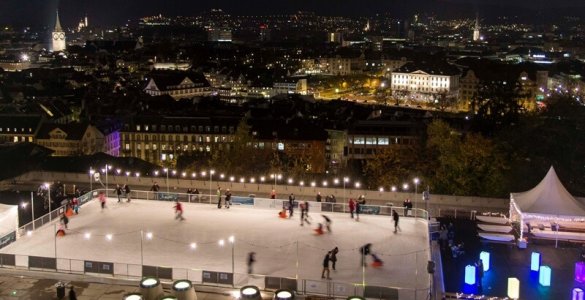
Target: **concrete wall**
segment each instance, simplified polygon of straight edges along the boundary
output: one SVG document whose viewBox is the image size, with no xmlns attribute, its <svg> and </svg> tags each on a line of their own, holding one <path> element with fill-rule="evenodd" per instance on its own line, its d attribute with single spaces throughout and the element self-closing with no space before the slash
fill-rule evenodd
<svg viewBox="0 0 585 300">
<path fill-rule="evenodd" d="M 365 195 L 367 204 L 386 205 L 390 203 L 401 207 L 404 200 L 409 197 L 413 202 L 415 207 L 425 209 L 425 204 L 420 193 L 415 196 L 413 192 L 409 193 L 395 192 L 383 192 L 350 188 L 344 190 L 342 186 L 334 187 L 311 187 L 294 185 L 278 184 L 275 188 L 278 198 L 287 199 L 290 193 L 294 193 L 297 200 L 314 200 L 317 193 L 320 192 L 324 200 L 326 195 L 334 194 L 338 202 L 351 198 L 356 198 L 360 195 Z M 507 213 L 509 209 L 509 199 L 440 195 L 431 193 L 428 208 L 433 216 L 437 216 L 441 210 L 444 213 L 454 209 L 467 214 L 471 211 L 486 212 L 502 212 Z M 168 179 L 169 192 L 185 193 L 188 188 L 197 188 L 203 194 L 207 194 L 211 190 L 214 195 L 218 185 L 224 190 L 229 188 L 234 195 L 243 195 L 254 194 L 258 197 L 269 198 L 274 185 L 270 184 L 244 183 L 212 180 L 211 185 L 209 180 L 194 180 L 172 177 Z M 89 174 L 49 172 L 34 171 L 15 178 L 17 183 L 31 186 L 38 185 L 44 182 L 52 182 L 59 181 L 65 184 L 75 184 L 86 190 L 90 187 Z M 161 193 L 167 190 L 167 181 L 165 176 L 153 177 L 116 176 L 111 174 L 108 178 L 108 188 L 114 188 L 116 184 L 129 184 L 132 190 L 149 190 L 154 181 L 159 183 Z M 94 188 L 102 186 L 98 183 L 93 182 Z M 7 184 L 12 180 L 6 180 L 3 185 Z M 101 179 L 105 185 L 105 175 Z"/>
</svg>

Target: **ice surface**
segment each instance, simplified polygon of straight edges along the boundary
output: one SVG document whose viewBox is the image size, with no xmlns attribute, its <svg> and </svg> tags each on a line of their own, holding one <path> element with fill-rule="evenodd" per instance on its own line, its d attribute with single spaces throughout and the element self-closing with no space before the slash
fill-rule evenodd
<svg viewBox="0 0 585 300">
<path fill-rule="evenodd" d="M 367 243 L 373 243 L 372 250 L 385 262 L 382 268 L 365 267 L 365 280 L 368 285 L 426 289 L 429 283 L 426 267 L 429 255 L 426 236 L 427 225 L 424 221 L 407 218 L 400 218 L 401 233 L 394 234 L 391 216 L 361 215 L 359 222 L 353 221 L 347 213 L 326 213 L 332 220 L 332 232 L 317 236 L 313 230 L 318 222 L 324 222 L 321 213 L 311 211 L 312 225 L 300 226 L 300 213 L 296 210 L 292 219 L 282 219 L 277 216 L 277 210 L 237 206 L 219 209 L 215 205 L 183 203 L 185 221 L 174 220 L 173 202 L 134 200 L 130 203 L 119 203 L 110 197 L 106 208 L 102 212 L 96 199 L 80 208 L 80 215 L 71 216 L 66 236 L 54 238 L 54 225 L 46 225 L 29 236 L 24 235 L 16 242 L 2 249 L 3 253 L 55 257 L 55 239 L 59 258 L 113 262 L 139 265 L 141 261 L 141 230 L 143 231 L 142 256 L 145 265 L 232 272 L 232 246 L 227 238 L 234 236 L 234 264 L 236 273 L 247 273 L 246 259 L 249 252 L 256 252 L 256 262 L 253 268 L 253 273 L 273 276 L 320 280 L 324 255 L 333 248 L 339 247 L 337 270 L 330 273 L 334 282 L 361 283 L 364 276 L 360 263 L 359 247 Z M 225 239 L 225 246 L 219 246 L 219 239 Z M 196 249 L 191 248 L 191 243 L 196 243 Z M 147 233 L 152 233 L 152 239 L 148 239 Z M 111 233 L 112 240 L 105 239 Z M 87 240 L 86 233 L 92 234 Z"/>
</svg>

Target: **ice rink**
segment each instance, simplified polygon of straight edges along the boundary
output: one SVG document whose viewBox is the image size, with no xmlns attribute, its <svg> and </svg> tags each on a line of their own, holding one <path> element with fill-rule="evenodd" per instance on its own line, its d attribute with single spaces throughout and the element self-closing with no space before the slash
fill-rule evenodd
<svg viewBox="0 0 585 300">
<path fill-rule="evenodd" d="M 339 250 L 336 271 L 331 271 L 331 277 L 334 282 L 361 283 L 364 277 L 366 284 L 379 286 L 424 289 L 430 286 L 426 268 L 429 255 L 426 222 L 412 218 L 400 218 L 401 232 L 394 234 L 391 216 L 361 215 L 359 222 L 353 221 L 347 213 L 326 213 L 332 220 L 332 233 L 315 235 L 316 222 L 324 222 L 320 212 L 311 211 L 312 225 L 300 226 L 300 212 L 296 211 L 291 219 L 278 218 L 276 209 L 260 209 L 247 206 L 233 206 L 229 209 L 217 209 L 216 205 L 183 203 L 185 221 L 174 220 L 173 202 L 134 200 L 130 203 L 119 203 L 111 197 L 103 211 L 96 199 L 81 207 L 80 214 L 71 216 L 66 236 L 56 237 L 52 223 L 37 230 L 29 236 L 25 235 L 1 251 L 3 253 L 51 257 L 55 257 L 55 239 L 58 258 L 100 261 L 141 265 L 141 231 L 143 231 L 142 254 L 144 265 L 232 272 L 232 244 L 227 240 L 234 235 L 234 265 L 236 273 L 247 273 L 246 259 L 249 252 L 256 252 L 256 262 L 253 267 L 253 273 L 273 276 L 320 280 L 324 256 L 330 250 L 337 246 Z M 385 263 L 381 268 L 366 267 L 364 275 L 360 262 L 359 248 L 366 243 L 373 243 L 372 252 L 377 254 Z M 221 239 L 225 240 L 225 246 L 218 245 Z M 371 256 L 366 259 L 371 264 Z M 191 248 L 193 242 L 197 248 Z"/>
</svg>

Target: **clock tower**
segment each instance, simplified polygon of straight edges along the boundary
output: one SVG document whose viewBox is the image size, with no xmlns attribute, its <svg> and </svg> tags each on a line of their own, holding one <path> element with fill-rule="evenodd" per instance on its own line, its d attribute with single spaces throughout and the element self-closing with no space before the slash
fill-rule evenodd
<svg viewBox="0 0 585 300">
<path fill-rule="evenodd" d="M 59 18 L 59 14 L 57 10 L 56 18 L 56 22 L 55 27 L 52 33 L 52 50 L 55 52 L 60 51 L 64 51 L 66 48 L 66 38 L 65 33 L 61 26 Z"/>
</svg>

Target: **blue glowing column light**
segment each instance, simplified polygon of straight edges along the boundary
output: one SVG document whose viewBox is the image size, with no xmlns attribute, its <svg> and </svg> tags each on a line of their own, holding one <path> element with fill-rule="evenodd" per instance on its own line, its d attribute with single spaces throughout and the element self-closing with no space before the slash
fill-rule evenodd
<svg viewBox="0 0 585 300">
<path fill-rule="evenodd" d="M 480 260 L 482 261 L 483 267 L 484 272 L 488 271 L 490 267 L 490 253 L 488 252 L 482 251 L 480 254 Z"/>
<path fill-rule="evenodd" d="M 540 266 L 539 273 L 539 282 L 542 286 L 547 287 L 549 287 L 551 283 L 551 268 L 548 266 Z"/>
<path fill-rule="evenodd" d="M 575 264 L 575 275 L 574 277 L 575 281 L 582 283 L 585 283 L 585 263 L 583 262 L 578 262 L 576 263 Z"/>
<path fill-rule="evenodd" d="M 574 288 L 572 291 L 572 300 L 584 300 L 584 291 L 580 288 Z"/>
<path fill-rule="evenodd" d="M 538 272 L 540 267 L 541 259 L 541 254 L 537 252 L 532 252 L 531 259 L 531 271 L 535 271 Z"/>
<path fill-rule="evenodd" d="M 467 265 L 465 268 L 465 283 L 469 285 L 474 285 L 476 282 L 476 267 L 472 265 Z"/>
</svg>

